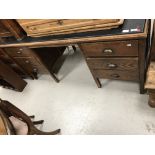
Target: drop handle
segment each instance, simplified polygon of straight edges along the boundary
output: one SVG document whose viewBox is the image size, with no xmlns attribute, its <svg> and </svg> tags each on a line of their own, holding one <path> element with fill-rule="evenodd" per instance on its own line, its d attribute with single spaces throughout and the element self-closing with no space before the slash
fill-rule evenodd
<svg viewBox="0 0 155 155">
<path fill-rule="evenodd" d="M 114 64 L 111 63 L 106 65 L 110 68 L 116 68 L 117 66 L 118 65 Z"/>
<path fill-rule="evenodd" d="M 120 76 L 117 74 L 112 74 L 111 77 L 115 78 L 119 78 Z"/>
<path fill-rule="evenodd" d="M 106 54 L 110 53 L 108 54 L 113 53 L 112 49 L 105 49 L 104 48 L 103 53 L 108 53 Z"/>
</svg>

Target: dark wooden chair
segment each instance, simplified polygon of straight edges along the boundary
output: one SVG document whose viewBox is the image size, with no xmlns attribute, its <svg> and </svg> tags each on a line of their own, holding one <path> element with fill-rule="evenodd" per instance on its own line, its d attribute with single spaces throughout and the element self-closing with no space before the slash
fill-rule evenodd
<svg viewBox="0 0 155 155">
<path fill-rule="evenodd" d="M 8 120 L 10 120 L 10 116 L 11 118 L 12 116 L 17 119 L 18 119 L 23 122 L 27 125 L 28 131 L 26 134 L 29 135 L 54 135 L 60 133 L 60 129 L 54 130 L 56 131 L 48 132 L 41 131 L 35 127 L 35 125 L 40 124 L 41 124 L 45 121 L 42 120 L 38 121 L 33 121 L 30 119 L 35 117 L 33 116 L 29 116 L 15 106 L 9 102 L 5 100 L 1 100 L 0 98 L 0 110 L 4 113 Z M 14 132 L 12 133 L 17 134 L 16 131 L 16 130 L 14 127 Z M 14 126 L 14 123 L 12 123 L 12 126 Z"/>
<path fill-rule="evenodd" d="M 22 79 L 12 68 L 0 60 L 0 86 L 4 86 L 2 87 L 12 89 L 22 92 L 20 91 L 24 91 L 23 90 L 27 84 L 27 82 Z"/>
</svg>

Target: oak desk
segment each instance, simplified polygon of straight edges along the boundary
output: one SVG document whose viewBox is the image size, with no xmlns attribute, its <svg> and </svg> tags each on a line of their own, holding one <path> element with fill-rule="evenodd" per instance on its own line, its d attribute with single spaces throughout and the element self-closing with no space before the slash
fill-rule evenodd
<svg viewBox="0 0 155 155">
<path fill-rule="evenodd" d="M 123 25 L 118 28 L 109 30 L 101 30 L 93 32 L 86 32 L 70 34 L 62 35 L 41 37 L 37 38 L 27 37 L 20 41 L 13 39 L 8 40 L 8 42 L 0 44 L 0 48 L 15 47 L 26 47 L 30 48 L 47 47 L 55 47 L 73 45 L 77 44 L 82 50 L 89 68 L 98 87 L 101 87 L 100 78 L 137 81 L 140 85 L 140 93 L 145 93 L 144 88 L 145 76 L 147 65 L 148 52 L 150 44 L 149 39 L 150 41 L 150 20 L 138 19 L 126 19 Z"/>
</svg>

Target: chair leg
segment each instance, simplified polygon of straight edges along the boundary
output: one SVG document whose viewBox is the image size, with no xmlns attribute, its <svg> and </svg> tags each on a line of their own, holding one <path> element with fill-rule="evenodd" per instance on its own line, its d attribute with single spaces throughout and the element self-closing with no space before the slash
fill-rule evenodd
<svg viewBox="0 0 155 155">
<path fill-rule="evenodd" d="M 55 130 L 51 132 L 45 132 L 38 129 L 34 126 L 30 128 L 30 132 L 27 134 L 32 135 L 55 135 L 59 133 L 60 133 L 61 130 L 59 129 Z"/>
<path fill-rule="evenodd" d="M 40 120 L 38 121 L 33 121 L 34 126 L 35 125 L 41 124 L 45 121 L 44 120 Z"/>
</svg>

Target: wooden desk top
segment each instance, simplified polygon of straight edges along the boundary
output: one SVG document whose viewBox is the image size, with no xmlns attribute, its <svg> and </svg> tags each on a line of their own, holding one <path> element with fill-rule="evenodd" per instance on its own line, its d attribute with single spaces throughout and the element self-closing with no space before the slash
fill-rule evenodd
<svg viewBox="0 0 155 155">
<path fill-rule="evenodd" d="M 0 48 L 9 47 L 29 47 L 33 48 L 38 47 L 45 47 L 58 46 L 62 46 L 78 44 L 86 42 L 108 41 L 113 40 L 132 39 L 142 38 L 146 38 L 147 37 L 148 27 L 148 20 L 142 19 L 126 19 L 125 21 L 124 19 L 124 24 L 118 28 L 107 30 L 101 30 L 93 32 L 87 32 L 71 34 L 64 35 L 50 36 L 34 38 L 30 37 L 25 37 L 22 41 L 18 41 L 14 39 L 9 41 L 6 43 L 2 43 L 0 44 Z"/>
</svg>

